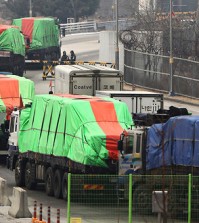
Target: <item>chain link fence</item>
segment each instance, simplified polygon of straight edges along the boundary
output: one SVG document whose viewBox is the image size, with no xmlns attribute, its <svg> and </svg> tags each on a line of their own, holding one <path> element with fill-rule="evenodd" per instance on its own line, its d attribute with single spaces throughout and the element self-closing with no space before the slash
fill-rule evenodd
<svg viewBox="0 0 199 223">
<path fill-rule="evenodd" d="M 145 87 L 151 89 L 162 90 L 160 91 L 170 92 L 171 88 L 171 78 L 173 82 L 173 89 L 174 93 L 179 95 L 192 97 L 193 98 L 199 98 L 199 90 L 198 92 L 199 84 L 199 77 L 198 73 L 199 67 L 199 62 L 191 60 L 191 58 L 187 59 L 179 58 L 174 57 L 174 62 L 172 65 L 173 69 L 172 70 L 173 75 L 171 75 L 169 60 L 169 56 L 165 56 L 157 54 L 146 53 L 133 50 L 126 49 L 125 47 L 124 52 L 125 57 L 124 60 L 125 61 L 124 68 L 124 78 L 126 82 L 131 84 Z"/>
<path fill-rule="evenodd" d="M 76 217 L 80 218 L 82 222 L 90 222 L 127 223 L 155 223 L 159 222 L 164 223 L 194 223 L 198 222 L 199 216 L 199 177 L 192 177 L 192 175 L 162 175 L 159 173 L 167 172 L 167 170 L 160 169 L 153 171 L 152 175 L 127 175 L 123 176 L 109 175 L 69 175 L 68 184 L 68 214 L 67 218 L 70 219 Z"/>
</svg>

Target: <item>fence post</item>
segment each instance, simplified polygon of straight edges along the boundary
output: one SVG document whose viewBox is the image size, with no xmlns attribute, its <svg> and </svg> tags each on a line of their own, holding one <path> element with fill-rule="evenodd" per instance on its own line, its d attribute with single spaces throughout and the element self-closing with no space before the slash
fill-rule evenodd
<svg viewBox="0 0 199 223">
<path fill-rule="evenodd" d="M 94 31 L 97 31 L 97 24 L 95 20 L 93 25 L 94 27 Z"/>
<path fill-rule="evenodd" d="M 71 185 L 71 173 L 68 173 L 68 195 L 67 199 L 68 197 L 67 202 L 67 223 L 70 223 L 70 199 Z"/>
<path fill-rule="evenodd" d="M 192 199 L 191 199 L 192 185 L 192 176 L 193 175 L 189 174 L 188 187 L 188 223 L 191 223 L 191 205 Z"/>
<path fill-rule="evenodd" d="M 132 174 L 129 174 L 129 202 L 128 217 L 128 223 L 132 223 Z"/>
</svg>

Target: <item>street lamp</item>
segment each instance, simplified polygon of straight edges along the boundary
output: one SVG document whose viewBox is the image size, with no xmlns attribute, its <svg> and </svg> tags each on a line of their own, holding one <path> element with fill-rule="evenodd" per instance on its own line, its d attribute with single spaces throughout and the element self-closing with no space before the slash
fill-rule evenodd
<svg viewBox="0 0 199 223">
<path fill-rule="evenodd" d="M 29 0 L 29 17 L 32 17 L 32 0 Z"/>
<path fill-rule="evenodd" d="M 116 41 L 115 56 L 115 61 L 116 69 L 119 69 L 119 50 L 118 35 L 118 0 L 116 0 Z"/>
<path fill-rule="evenodd" d="M 173 39 L 172 34 L 172 19 L 173 7 L 172 0 L 170 0 L 170 18 L 169 16 L 170 20 L 170 55 L 169 59 L 170 69 L 170 89 L 169 94 L 170 96 L 174 96 L 173 85 L 173 61 L 174 63 L 173 56 L 173 44 L 172 37 Z"/>
</svg>

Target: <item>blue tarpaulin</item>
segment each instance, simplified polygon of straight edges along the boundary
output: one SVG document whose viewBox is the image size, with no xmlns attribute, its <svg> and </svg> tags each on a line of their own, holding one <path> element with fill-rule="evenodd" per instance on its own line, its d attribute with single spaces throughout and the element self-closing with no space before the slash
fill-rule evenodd
<svg viewBox="0 0 199 223">
<path fill-rule="evenodd" d="M 150 127 L 148 131 L 147 137 L 146 158 L 146 165 L 148 170 L 161 167 L 162 166 L 178 165 L 199 167 L 199 116 L 178 116 L 169 119 L 166 123 L 162 124 L 155 124 Z"/>
</svg>

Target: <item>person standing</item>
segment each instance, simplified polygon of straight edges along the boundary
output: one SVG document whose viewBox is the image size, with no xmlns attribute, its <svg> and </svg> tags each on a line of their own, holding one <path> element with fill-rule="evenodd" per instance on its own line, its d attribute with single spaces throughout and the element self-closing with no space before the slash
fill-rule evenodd
<svg viewBox="0 0 199 223">
<path fill-rule="evenodd" d="M 69 57 L 67 56 L 66 51 L 63 51 L 63 54 L 61 58 L 61 64 L 65 63 L 63 62 L 65 61 L 69 61 Z"/>
<path fill-rule="evenodd" d="M 76 61 L 76 56 L 73 50 L 71 50 L 70 53 L 70 62 L 73 63 Z"/>
</svg>

